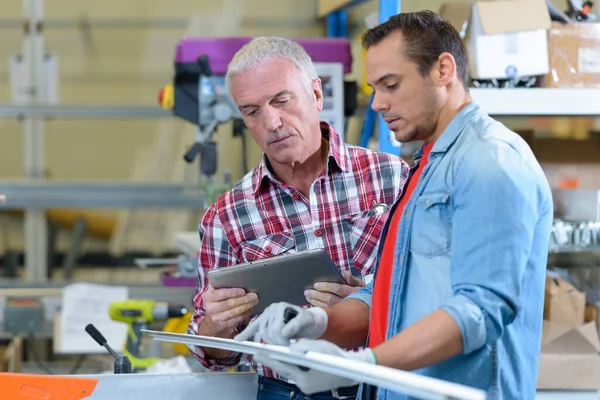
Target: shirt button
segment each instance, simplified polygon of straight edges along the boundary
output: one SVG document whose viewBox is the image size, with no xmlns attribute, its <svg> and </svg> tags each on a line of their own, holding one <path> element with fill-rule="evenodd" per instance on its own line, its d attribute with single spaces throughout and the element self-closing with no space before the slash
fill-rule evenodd
<svg viewBox="0 0 600 400">
<path fill-rule="evenodd" d="M 271 253 L 272 251 L 272 250 L 271 246 L 266 246 L 264 250 L 266 251 L 264 252 Z"/>
<path fill-rule="evenodd" d="M 296 193 L 295 192 L 292 196 L 293 200 L 297 200 L 295 201 L 299 200 L 300 196 Z"/>
<path fill-rule="evenodd" d="M 315 236 L 320 237 L 323 235 L 323 231 L 320 229 L 316 229 L 314 232 Z"/>
</svg>

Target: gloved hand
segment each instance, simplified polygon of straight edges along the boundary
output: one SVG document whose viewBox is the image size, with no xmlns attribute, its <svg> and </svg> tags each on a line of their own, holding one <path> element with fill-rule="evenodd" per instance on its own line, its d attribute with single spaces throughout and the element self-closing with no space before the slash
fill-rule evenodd
<svg viewBox="0 0 600 400">
<path fill-rule="evenodd" d="M 333 389 L 357 385 L 359 382 L 349 379 L 325 373 L 317 370 L 311 369 L 305 371 L 296 365 L 271 359 L 267 353 L 260 353 L 254 356 L 254 360 L 270 368 L 280 375 L 292 380 L 306 395 Z M 315 352 L 338 356 L 371 364 L 376 364 L 376 359 L 372 349 L 367 349 L 354 352 L 344 350 L 332 343 L 324 340 L 303 340 L 294 343 L 289 346 L 291 352 L 298 352 L 302 353 Z"/>
<path fill-rule="evenodd" d="M 322 308 L 316 307 L 306 309 L 284 302 L 272 304 L 266 308 L 262 314 L 246 327 L 246 329 L 233 338 L 240 341 L 250 340 L 256 333 L 266 343 L 286 346 L 290 344 L 291 339 L 305 338 L 310 339 L 317 339 L 325 332 L 327 325 L 327 314 Z M 291 308 L 298 314 L 286 323 L 286 308 Z"/>
</svg>

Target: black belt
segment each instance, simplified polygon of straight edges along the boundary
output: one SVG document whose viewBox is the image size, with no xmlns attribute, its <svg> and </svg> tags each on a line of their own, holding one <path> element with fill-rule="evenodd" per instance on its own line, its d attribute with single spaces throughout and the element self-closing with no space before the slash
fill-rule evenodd
<svg viewBox="0 0 600 400">
<path fill-rule="evenodd" d="M 356 386 L 340 388 L 322 392 L 312 394 L 311 396 L 319 396 L 330 395 L 334 399 L 342 400 L 347 399 L 352 399 L 356 398 L 359 386 L 357 384 Z M 295 385 L 286 382 L 281 380 L 259 376 L 259 384 L 268 385 L 276 387 L 287 390 L 290 392 L 301 392 L 299 388 Z"/>
</svg>

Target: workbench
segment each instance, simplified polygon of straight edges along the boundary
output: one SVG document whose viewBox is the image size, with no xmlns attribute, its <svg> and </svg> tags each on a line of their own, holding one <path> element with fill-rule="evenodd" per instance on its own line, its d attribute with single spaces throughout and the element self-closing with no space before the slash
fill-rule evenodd
<svg viewBox="0 0 600 400">
<path fill-rule="evenodd" d="M 66 400 L 73 400 L 83 398 L 74 394 L 78 387 L 91 391 L 91 395 L 85 398 L 91 400 L 111 400 L 118 398 L 133 400 L 148 400 L 159 399 L 163 400 L 193 398 L 199 400 L 217 399 L 222 400 L 256 400 L 258 377 L 255 373 L 208 372 L 208 373 L 176 374 L 129 374 L 113 375 L 109 374 L 95 375 L 83 375 L 59 377 L 52 377 L 41 375 L 21 375 L 21 379 L 16 379 L 14 375 L 0 374 L 0 384 L 5 394 L 8 388 L 8 398 L 12 394 L 8 386 L 21 387 L 23 382 L 50 390 L 63 390 L 59 397 L 53 396 L 48 398 L 60 398 Z M 536 400 L 556 400 L 560 399 L 579 400 L 600 400 L 600 392 L 576 392 L 572 391 L 554 392 L 541 392 L 536 395 Z M 78 385 L 73 383 L 77 378 L 86 381 L 87 385 Z M 57 381 L 57 378 L 66 380 L 63 382 Z M 68 394 L 67 390 L 71 390 L 73 394 Z"/>
</svg>

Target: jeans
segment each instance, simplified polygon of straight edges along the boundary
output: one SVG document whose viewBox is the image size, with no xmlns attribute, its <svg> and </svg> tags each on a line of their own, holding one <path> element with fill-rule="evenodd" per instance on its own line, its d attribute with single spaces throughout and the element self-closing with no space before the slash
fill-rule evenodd
<svg viewBox="0 0 600 400">
<path fill-rule="evenodd" d="M 352 388 L 344 388 L 339 390 L 337 397 L 330 391 L 322 392 L 309 395 L 302 393 L 298 387 L 283 381 L 260 376 L 257 396 L 257 400 L 335 400 L 339 399 L 352 400 L 356 400 L 356 387 Z"/>
</svg>

